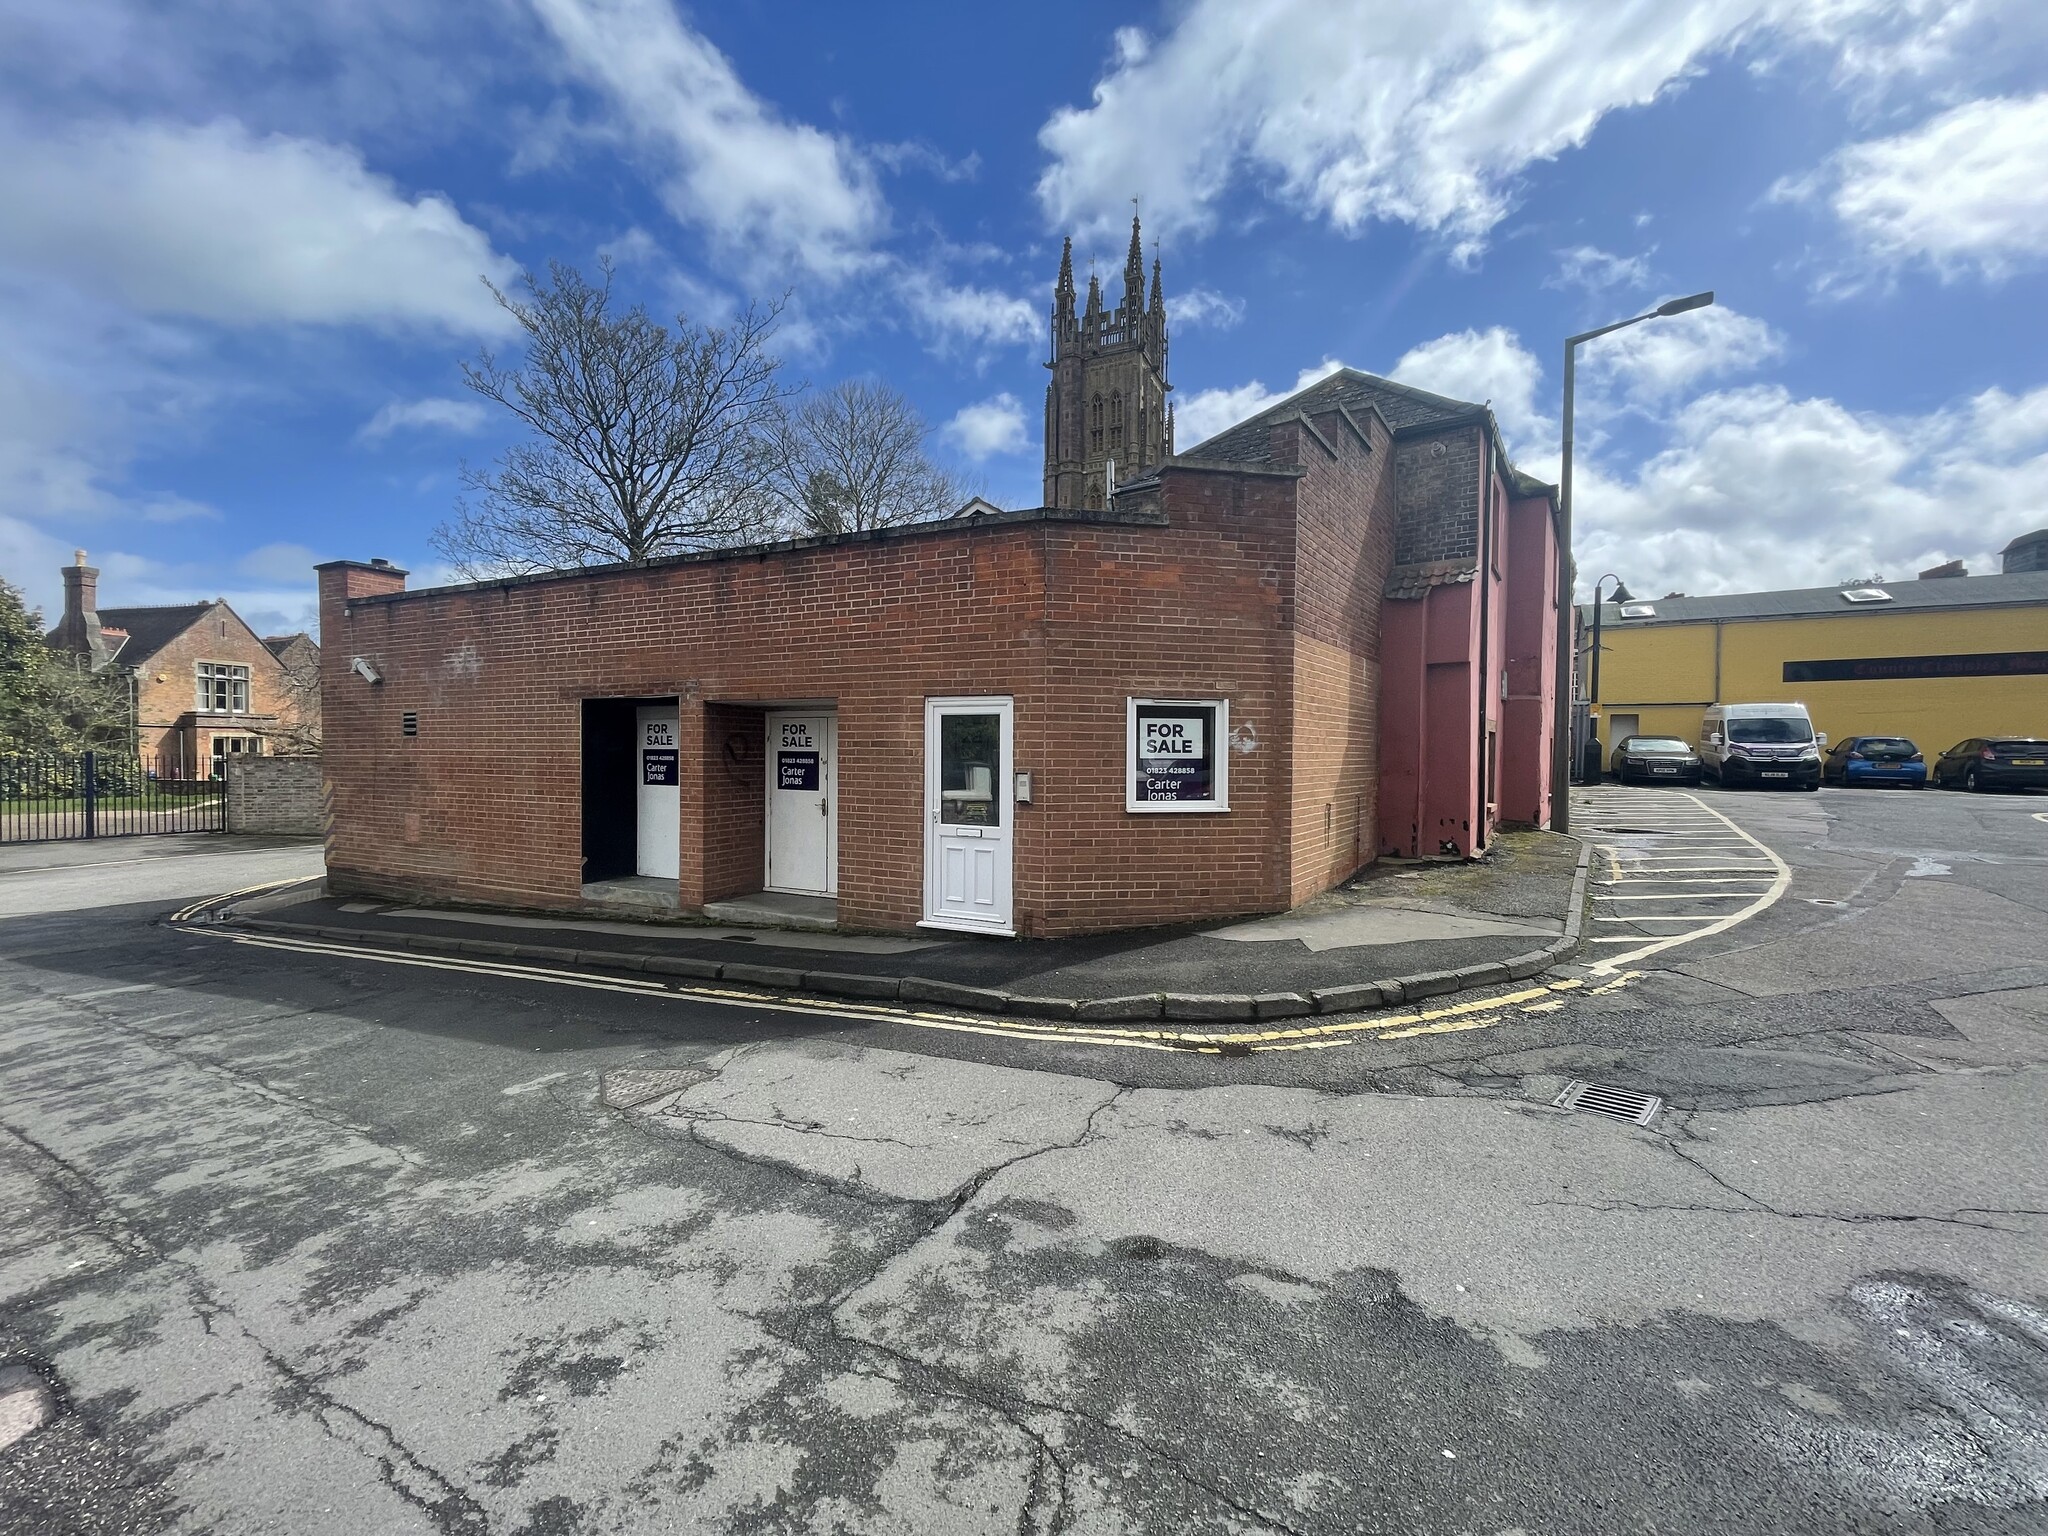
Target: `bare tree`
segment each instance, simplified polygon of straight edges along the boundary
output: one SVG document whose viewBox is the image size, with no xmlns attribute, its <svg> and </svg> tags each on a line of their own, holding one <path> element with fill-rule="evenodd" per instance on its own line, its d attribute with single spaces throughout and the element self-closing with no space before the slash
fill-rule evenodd
<svg viewBox="0 0 2048 1536">
<path fill-rule="evenodd" d="M 960 481 L 931 462 L 924 449 L 931 430 L 906 398 L 883 384 L 852 379 L 778 410 L 772 426 L 773 491 L 785 514 L 806 534 L 827 535 L 949 516 L 965 497 Z"/>
<path fill-rule="evenodd" d="M 510 410 L 534 434 L 486 470 L 464 470 L 468 495 L 454 520 L 435 529 L 433 545 L 470 577 L 652 558 L 745 540 L 765 533 L 772 514 L 763 437 L 784 396 L 779 360 L 767 350 L 783 303 L 752 304 L 725 327 L 699 325 L 678 314 L 673 334 L 638 305 L 620 314 L 613 306 L 611 263 L 605 260 L 598 286 L 564 263 L 551 263 L 547 280 L 524 274 L 525 300 L 486 286 L 525 333 L 524 361 L 509 367 L 487 349 L 463 371 L 468 388 Z"/>
</svg>

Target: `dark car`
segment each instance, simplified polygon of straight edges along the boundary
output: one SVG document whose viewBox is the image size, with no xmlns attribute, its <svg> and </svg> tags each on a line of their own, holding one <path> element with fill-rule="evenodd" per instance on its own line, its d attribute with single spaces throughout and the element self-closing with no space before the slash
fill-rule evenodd
<svg viewBox="0 0 2048 1536">
<path fill-rule="evenodd" d="M 1911 740 L 1890 736 L 1850 736 L 1833 746 L 1822 766 L 1822 782 L 1843 786 L 1888 784 L 1917 789 L 1925 786 L 1928 774 L 1923 755 Z"/>
<path fill-rule="evenodd" d="M 1633 735 L 1623 739 L 1613 751 L 1612 772 L 1621 783 L 1642 782 L 1669 782 L 1699 784 L 1702 771 L 1701 760 L 1689 744 L 1679 738 Z"/>
<path fill-rule="evenodd" d="M 2048 788 L 2048 738 L 1997 737 L 1968 739 L 1950 748 L 1934 765 L 1932 779 L 1937 786 L 1977 792 L 1998 789 Z"/>
</svg>

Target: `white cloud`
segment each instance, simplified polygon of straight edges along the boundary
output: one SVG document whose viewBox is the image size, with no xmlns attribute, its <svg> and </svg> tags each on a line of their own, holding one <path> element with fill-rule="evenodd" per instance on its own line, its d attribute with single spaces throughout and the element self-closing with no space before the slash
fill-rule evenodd
<svg viewBox="0 0 2048 1536">
<path fill-rule="evenodd" d="M 1948 280 L 1973 272 L 1993 280 L 2048 256 L 2048 187 L 2039 170 L 2048 160 L 2048 92 L 2031 97 L 1977 100 L 1956 106 L 1899 135 L 1851 145 L 1835 154 L 1817 175 L 1780 183 L 1773 193 L 1786 201 L 1822 196 L 1856 244 L 1861 262 L 1885 271 L 1923 263 Z"/>
<path fill-rule="evenodd" d="M 1303 369 L 1292 386 L 1282 390 L 1269 390 L 1258 380 L 1232 388 L 1219 387 L 1202 390 L 1177 403 L 1175 411 L 1175 439 L 1178 450 L 1186 453 L 1203 441 L 1260 412 L 1345 366 L 1334 359 L 1325 358 L 1319 365 Z"/>
<path fill-rule="evenodd" d="M 1766 323 L 1725 306 L 1714 306 L 1644 323 L 1581 345 L 1580 366 L 1583 386 L 1600 393 L 1605 408 L 1620 409 L 1661 404 L 1708 381 L 1750 372 L 1783 355 L 1784 339 Z"/>
<path fill-rule="evenodd" d="M 806 124 L 787 121 L 745 87 L 729 60 L 701 35 L 685 27 L 667 0 L 534 0 L 534 5 L 573 68 L 607 95 L 638 140 L 664 162 L 666 204 L 679 222 L 699 230 L 731 263 L 770 276 L 802 271 L 843 278 L 869 264 L 872 244 L 886 226 L 886 210 L 869 164 L 848 141 Z"/>
<path fill-rule="evenodd" d="M 1526 453 L 1543 438 L 1556 435 L 1556 423 L 1538 403 L 1538 386 L 1542 377 L 1542 366 L 1509 329 L 1495 325 L 1484 331 L 1467 330 L 1445 335 L 1411 349 L 1396 362 L 1388 377 L 1463 402 L 1490 403 L 1512 454 Z"/>
<path fill-rule="evenodd" d="M 1036 190 L 1053 225 L 1102 236 L 1120 222 L 1132 192 L 1143 193 L 1148 222 L 1162 232 L 1208 229 L 1225 194 L 1244 179 L 1270 185 L 1280 202 L 1346 231 L 1387 219 L 1440 235 L 1468 258 L 1513 204 L 1515 179 L 1526 167 L 1582 144 L 1607 113 L 1651 102 L 1717 57 L 1745 45 L 1757 59 L 1792 46 L 1825 46 L 1849 69 L 1851 50 L 1881 41 L 1894 64 L 1947 57 L 1953 43 L 1942 8 L 1918 0 L 1691 0 L 1445 0 L 1426 6 L 1391 6 L 1372 0 L 1190 0 L 1158 39 L 1126 28 L 1087 108 L 1057 109 L 1039 133 L 1050 162 Z"/>
<path fill-rule="evenodd" d="M 949 420 L 941 431 L 968 459 L 978 462 L 995 455 L 1018 453 L 1027 446 L 1025 417 L 1020 403 L 1014 395 L 1005 392 L 965 407 Z"/>
<path fill-rule="evenodd" d="M 1198 287 L 1181 294 L 1167 296 L 1166 303 L 1170 327 L 1212 327 L 1216 329 L 1230 329 L 1242 322 L 1246 309 L 1245 300 L 1227 296 L 1213 289 Z"/>
<path fill-rule="evenodd" d="M 1576 538 L 1582 571 L 1617 570 L 1635 591 L 1704 593 L 1824 585 L 1852 575 L 1879 572 L 1899 580 L 1950 558 L 1962 558 L 1978 573 L 1997 571 L 1997 551 L 2014 536 L 2040 524 L 2039 486 L 2048 474 L 2048 386 L 2017 397 L 1995 389 L 1924 415 L 1896 417 L 1852 410 L 1829 398 L 1798 398 L 1774 384 L 1711 393 L 1690 402 L 1670 420 L 1668 445 L 1629 474 L 1589 459 L 1575 473 Z"/>
<path fill-rule="evenodd" d="M 1030 301 L 997 290 L 947 283 L 927 270 L 897 266 L 891 262 L 895 286 L 904 305 L 923 331 L 941 341 L 958 341 L 982 347 L 1029 341 L 1040 334 L 1041 317 Z"/>
<path fill-rule="evenodd" d="M 1560 271 L 1544 285 L 1551 287 L 1577 287 L 1596 294 L 1615 289 L 1640 290 L 1653 281 L 1648 252 L 1625 258 L 1591 245 L 1581 245 L 1557 253 L 1560 259 Z"/>
<path fill-rule="evenodd" d="M 259 138 L 232 120 L 202 125 L 96 122 L 40 137 L 0 123 L 0 263 L 119 300 L 140 313 L 197 318 L 237 326 L 291 322 L 431 326 L 466 332 L 502 332 L 507 322 L 478 278 L 509 279 L 511 265 L 439 195 L 408 198 L 349 149 L 281 135 Z"/>
<path fill-rule="evenodd" d="M 357 441 L 365 443 L 379 442 L 398 430 L 433 430 L 467 434 L 481 430 L 487 418 L 485 408 L 478 401 L 440 397 L 430 397 L 408 401 L 392 401 L 381 407 L 357 433 Z"/>
</svg>

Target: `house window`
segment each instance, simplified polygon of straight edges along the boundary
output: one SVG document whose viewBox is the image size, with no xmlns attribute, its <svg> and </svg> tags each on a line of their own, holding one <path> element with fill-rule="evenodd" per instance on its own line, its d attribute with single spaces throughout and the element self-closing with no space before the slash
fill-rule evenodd
<svg viewBox="0 0 2048 1536">
<path fill-rule="evenodd" d="M 224 713 L 245 713 L 249 711 L 249 668 L 245 665 L 201 661 L 197 666 L 196 710 L 203 712 Z"/>
<path fill-rule="evenodd" d="M 217 735 L 211 738 L 212 777 L 223 778 L 227 760 L 233 756 L 262 755 L 262 739 L 255 736 L 231 736 Z"/>
</svg>

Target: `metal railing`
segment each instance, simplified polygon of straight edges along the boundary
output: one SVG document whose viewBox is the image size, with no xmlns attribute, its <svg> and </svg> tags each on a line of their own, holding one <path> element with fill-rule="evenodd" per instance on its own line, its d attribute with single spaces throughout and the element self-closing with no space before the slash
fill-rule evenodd
<svg viewBox="0 0 2048 1536">
<path fill-rule="evenodd" d="M 193 778 L 175 762 L 119 753 L 97 752 L 70 754 L 0 752 L 0 844 L 225 830 L 226 784 L 219 778 Z"/>
</svg>

